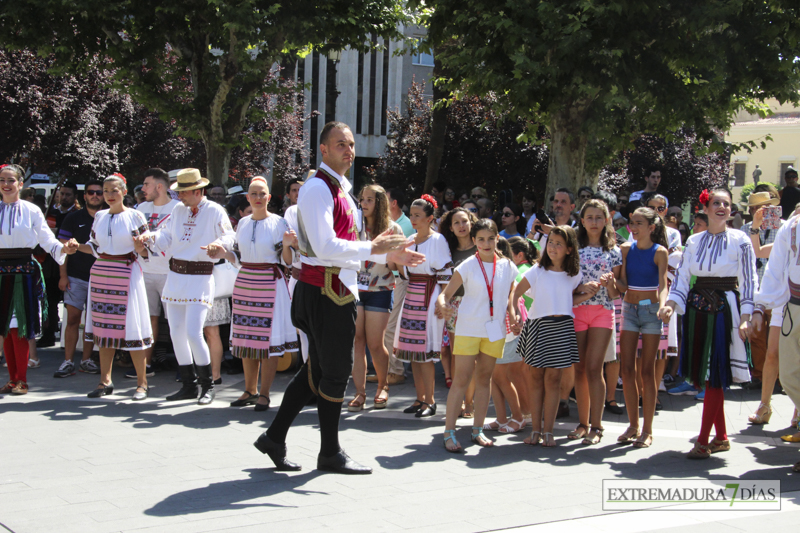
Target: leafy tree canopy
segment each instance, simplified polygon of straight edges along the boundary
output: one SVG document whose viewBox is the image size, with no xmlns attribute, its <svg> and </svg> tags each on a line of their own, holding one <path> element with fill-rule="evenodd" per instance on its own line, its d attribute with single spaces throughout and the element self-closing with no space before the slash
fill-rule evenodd
<svg viewBox="0 0 800 533">
<path fill-rule="evenodd" d="M 263 92 L 281 92 L 278 83 L 268 83 L 267 74 L 274 63 L 292 61 L 312 47 L 322 50 L 367 46 L 373 33 L 392 38 L 401 38 L 399 30 L 409 17 L 399 0 L 334 0 L 327 2 L 296 0 L 281 3 L 267 0 L 190 0 L 175 2 L 156 0 L 109 0 L 102 2 L 90 0 L 27 0 L 23 2 L 5 2 L 0 10 L 0 43 L 17 48 L 31 47 L 43 54 L 53 54 L 62 71 L 81 72 L 102 61 L 113 68 L 118 87 L 168 120 L 175 120 L 181 134 L 202 138 L 206 148 L 208 176 L 217 184 L 227 180 L 232 147 L 240 145 L 242 130 L 255 112 L 250 108 L 254 98 Z"/>
<path fill-rule="evenodd" d="M 431 0 L 430 38 L 433 43 L 457 40 L 460 44 L 441 57 L 454 89 L 465 83 L 468 91 L 479 96 L 498 91 L 515 113 L 531 119 L 531 129 L 522 139 L 534 142 L 537 123 L 546 126 L 551 134 L 548 191 L 560 186 L 592 185 L 603 162 L 620 149 L 628 148 L 642 134 L 654 134 L 668 139 L 683 126 L 693 129 L 699 140 L 713 140 L 717 130 L 728 130 L 738 109 L 766 109 L 755 103 L 772 97 L 781 102 L 797 102 L 800 89 L 800 5 L 794 0 L 711 0 L 703 2 L 610 1 L 576 0 L 548 1 L 512 0 Z"/>
</svg>

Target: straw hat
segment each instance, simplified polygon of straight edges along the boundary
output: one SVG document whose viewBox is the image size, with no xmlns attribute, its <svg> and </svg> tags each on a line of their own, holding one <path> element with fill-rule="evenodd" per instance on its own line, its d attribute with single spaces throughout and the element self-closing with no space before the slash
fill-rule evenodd
<svg viewBox="0 0 800 533">
<path fill-rule="evenodd" d="M 778 198 L 774 198 L 767 192 L 756 192 L 751 194 L 748 198 L 748 207 L 756 206 L 769 205 L 775 206 L 780 202 Z"/>
<path fill-rule="evenodd" d="M 201 177 L 200 170 L 193 168 L 186 168 L 178 171 L 176 183 L 171 185 L 170 189 L 177 192 L 201 189 L 207 186 L 210 182 L 208 179 Z"/>
</svg>

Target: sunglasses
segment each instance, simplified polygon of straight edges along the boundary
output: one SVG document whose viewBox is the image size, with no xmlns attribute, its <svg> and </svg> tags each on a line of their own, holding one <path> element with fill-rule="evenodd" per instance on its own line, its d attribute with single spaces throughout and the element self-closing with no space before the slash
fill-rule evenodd
<svg viewBox="0 0 800 533">
<path fill-rule="evenodd" d="M 92 196 L 93 195 L 98 196 L 102 196 L 103 195 L 103 191 L 99 190 L 86 190 L 85 192 L 84 190 L 84 195 Z"/>
<path fill-rule="evenodd" d="M 472 213 L 477 213 L 478 211 L 478 209 L 476 208 L 467 208 L 468 211 Z"/>
<path fill-rule="evenodd" d="M 668 207 L 664 206 L 660 206 L 658 207 L 651 207 L 651 208 L 660 213 L 662 213 L 666 211 Z"/>
<path fill-rule="evenodd" d="M 504 212 L 506 211 L 502 212 L 502 216 L 505 217 L 510 217 L 514 216 L 514 213 L 512 212 Z"/>
<path fill-rule="evenodd" d="M 484 197 L 480 195 L 476 195 L 474 194 L 470 197 L 474 199 L 480 199 Z"/>
</svg>

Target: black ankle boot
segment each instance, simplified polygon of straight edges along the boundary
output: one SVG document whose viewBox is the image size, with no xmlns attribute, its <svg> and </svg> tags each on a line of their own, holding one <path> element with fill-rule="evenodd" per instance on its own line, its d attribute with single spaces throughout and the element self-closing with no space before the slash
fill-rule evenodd
<svg viewBox="0 0 800 533">
<path fill-rule="evenodd" d="M 200 387 L 200 391 L 198 403 L 200 405 L 208 405 L 214 400 L 215 396 L 214 386 L 212 378 L 212 375 L 211 364 L 197 367 L 198 376 L 197 381 Z"/>
<path fill-rule="evenodd" d="M 198 392 L 193 365 L 181 365 L 179 368 L 180 377 L 183 384 L 182 388 L 174 394 L 166 397 L 166 401 L 174 401 L 190 399 L 196 399 L 198 396 Z"/>
</svg>

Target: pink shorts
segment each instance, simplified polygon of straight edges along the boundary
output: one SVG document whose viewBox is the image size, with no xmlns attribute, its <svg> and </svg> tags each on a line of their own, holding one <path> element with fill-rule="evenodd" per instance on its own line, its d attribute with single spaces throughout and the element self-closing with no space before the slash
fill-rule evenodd
<svg viewBox="0 0 800 533">
<path fill-rule="evenodd" d="M 585 331 L 590 328 L 602 328 L 614 330 L 615 326 L 614 321 L 614 310 L 610 310 L 601 305 L 584 305 L 573 308 L 574 316 L 575 332 Z"/>
</svg>

